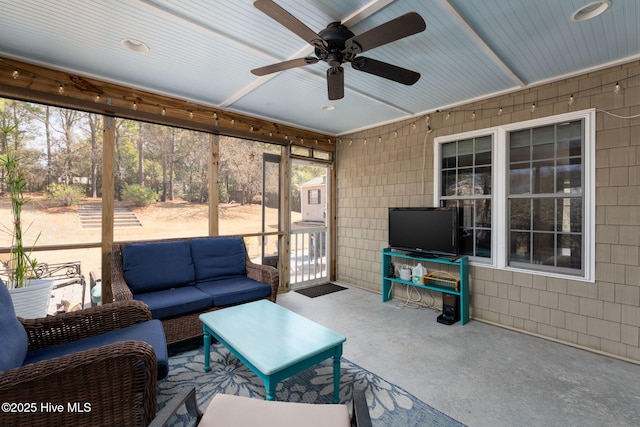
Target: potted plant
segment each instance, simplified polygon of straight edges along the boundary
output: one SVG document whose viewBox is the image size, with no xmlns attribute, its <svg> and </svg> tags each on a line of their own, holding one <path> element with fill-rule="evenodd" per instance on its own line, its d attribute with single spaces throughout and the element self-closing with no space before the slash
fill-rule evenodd
<svg viewBox="0 0 640 427">
<path fill-rule="evenodd" d="M 53 280 L 34 280 L 37 260 L 31 258 L 32 249 L 26 249 L 22 237 L 29 227 L 24 228 L 22 221 L 22 207 L 28 201 L 24 196 L 24 192 L 27 182 L 25 174 L 20 165 L 20 160 L 15 151 L 7 149 L 6 153 L 0 155 L 0 166 L 5 172 L 4 179 L 10 198 L 13 223 L 11 228 L 4 226 L 12 236 L 10 259 L 7 263 L 7 272 L 8 280 L 6 285 L 11 295 L 16 313 L 19 317 L 30 318 L 42 317 L 46 315 L 52 291 Z M 2 129 L 4 136 L 13 130 L 16 126 Z M 39 233 L 34 242 L 39 239 Z"/>
</svg>

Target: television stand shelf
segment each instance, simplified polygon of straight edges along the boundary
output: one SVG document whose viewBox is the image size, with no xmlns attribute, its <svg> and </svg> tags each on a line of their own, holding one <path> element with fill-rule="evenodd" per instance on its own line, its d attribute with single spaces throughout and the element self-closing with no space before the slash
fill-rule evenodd
<svg viewBox="0 0 640 427">
<path fill-rule="evenodd" d="M 402 252 L 393 251 L 391 248 L 384 248 L 382 252 L 382 302 L 386 302 L 392 298 L 392 284 L 397 283 L 459 296 L 459 304 L 460 320 L 461 326 L 469 322 L 469 287 L 468 264 L 468 257 L 465 256 L 453 258 L 442 257 L 430 258 L 410 255 Z M 453 280 L 449 277 L 449 273 L 441 275 L 436 272 L 433 276 L 425 275 L 425 281 L 422 285 L 395 277 L 391 277 L 389 273 L 391 270 L 392 258 L 396 258 L 410 260 L 430 264 L 434 264 L 453 265 L 458 267 L 459 273 L 459 280 Z M 460 283 L 456 288 L 456 282 Z"/>
</svg>

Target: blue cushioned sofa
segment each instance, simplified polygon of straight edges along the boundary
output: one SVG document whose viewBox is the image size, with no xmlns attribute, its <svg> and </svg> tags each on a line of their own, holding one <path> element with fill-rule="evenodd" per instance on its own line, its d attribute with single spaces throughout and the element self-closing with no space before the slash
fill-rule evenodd
<svg viewBox="0 0 640 427">
<path fill-rule="evenodd" d="M 256 264 L 249 259 L 243 239 L 239 237 L 208 237 L 204 238 L 189 238 L 154 241 L 117 243 L 113 245 L 112 260 L 112 290 L 116 301 L 135 299 L 143 302 L 150 308 L 153 318 L 162 320 L 168 344 L 172 344 L 202 335 L 202 326 L 198 317 L 201 313 L 264 298 L 275 302 L 279 283 L 278 271 L 274 267 Z"/>
</svg>

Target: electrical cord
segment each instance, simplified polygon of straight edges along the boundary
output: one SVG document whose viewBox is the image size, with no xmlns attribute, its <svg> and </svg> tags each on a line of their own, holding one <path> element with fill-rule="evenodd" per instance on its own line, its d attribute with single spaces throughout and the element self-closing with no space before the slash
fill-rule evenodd
<svg viewBox="0 0 640 427">
<path fill-rule="evenodd" d="M 419 308 L 424 307 L 428 308 L 437 309 L 435 304 L 437 300 L 429 289 L 424 289 L 427 295 L 430 299 L 430 302 L 421 304 L 418 304 L 422 302 L 423 294 L 414 286 L 407 284 L 405 285 L 406 295 L 406 300 L 401 304 L 397 304 L 396 307 L 402 309 L 406 307 L 411 308 Z M 393 299 L 393 288 L 397 282 L 391 282 L 387 296 L 386 300 Z M 414 299 L 412 296 L 412 292 L 414 292 L 417 294 L 417 298 Z M 394 275 L 395 273 L 395 267 L 394 269 Z"/>
<path fill-rule="evenodd" d="M 434 309 L 440 311 L 440 309 L 436 307 L 436 299 L 431 291 L 427 289 L 426 293 L 430 300 L 431 301 L 427 303 L 419 304 L 418 303 L 422 302 L 423 294 L 418 291 L 414 286 L 410 285 L 405 285 L 406 295 L 407 295 L 404 303 L 398 304 L 395 307 L 400 309 L 407 308 L 413 308 L 417 309 L 422 307 Z M 392 299 L 393 292 L 393 288 L 396 283 L 392 282 L 387 295 L 387 299 Z M 414 300 L 411 295 L 412 291 L 416 293 L 418 297 Z"/>
<path fill-rule="evenodd" d="M 418 303 L 422 301 L 422 294 L 418 290 L 414 288 L 415 287 L 410 285 L 406 285 L 406 299 L 404 303 L 396 305 L 396 307 L 401 309 L 406 308 L 412 308 L 417 309 L 421 307 Z M 417 299 L 412 299 L 411 294 L 413 290 L 418 295 Z"/>
<path fill-rule="evenodd" d="M 604 110 L 600 109 L 596 109 L 596 111 L 621 119 L 632 119 L 640 117 L 640 114 L 638 114 L 630 116 L 624 116 L 620 115 Z"/>
</svg>

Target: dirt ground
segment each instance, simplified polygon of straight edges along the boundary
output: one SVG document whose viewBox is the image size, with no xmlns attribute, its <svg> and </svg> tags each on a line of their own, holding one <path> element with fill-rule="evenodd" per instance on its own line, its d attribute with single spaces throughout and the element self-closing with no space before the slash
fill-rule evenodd
<svg viewBox="0 0 640 427">
<path fill-rule="evenodd" d="M 40 196 L 30 196 L 30 201 L 23 208 L 23 224 L 30 225 L 25 235 L 25 244 L 32 245 L 37 236 L 36 246 L 50 245 L 95 244 L 96 248 L 49 251 L 34 251 L 33 256 L 40 262 L 52 263 L 74 261 L 80 261 L 83 274 L 88 278 L 89 271 L 101 271 L 101 228 L 83 228 L 78 215 L 78 206 L 65 207 L 55 202 Z M 135 227 L 114 227 L 114 241 L 141 240 L 152 240 L 164 238 L 204 236 L 208 235 L 208 205 L 180 201 L 170 202 L 159 202 L 143 208 L 131 207 L 143 226 Z M 262 207 L 258 205 L 221 204 L 219 208 L 219 235 L 230 235 L 256 233 L 261 231 L 261 217 Z M 6 249 L 0 256 L 3 262 L 8 258 L 8 249 L 11 245 L 12 217 L 8 198 L 0 197 L 0 248 Z M 278 221 L 277 210 L 266 207 L 266 230 L 276 232 Z M 251 256 L 260 256 L 257 250 L 260 239 L 256 237 L 247 239 L 248 247 Z M 100 204 L 100 199 L 84 199 L 81 204 Z M 275 248 L 277 237 L 268 237 L 268 245 Z M 300 221 L 300 214 L 293 212 L 292 221 Z"/>
</svg>

